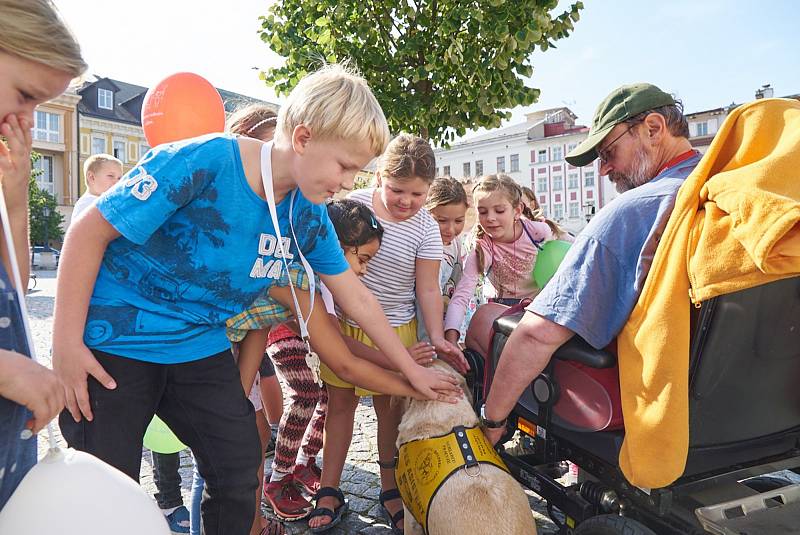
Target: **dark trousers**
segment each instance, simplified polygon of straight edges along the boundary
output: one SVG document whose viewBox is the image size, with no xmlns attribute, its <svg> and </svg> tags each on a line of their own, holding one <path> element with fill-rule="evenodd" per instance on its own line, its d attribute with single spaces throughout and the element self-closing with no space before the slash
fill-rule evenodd
<svg viewBox="0 0 800 535">
<path fill-rule="evenodd" d="M 206 482 L 201 509 L 204 535 L 245 535 L 249 533 L 255 512 L 254 494 L 258 486 L 257 470 L 261 452 L 252 403 L 248 401 L 242 388 L 239 373 L 230 351 L 189 363 L 166 365 L 143 362 L 93 350 L 95 357 L 117 383 L 117 389 L 107 390 L 90 376 L 88 386 L 94 420 L 75 423 L 67 410 L 60 415 L 59 422 L 63 435 L 70 446 L 90 453 L 119 469 L 138 482 L 139 476 L 143 435 L 153 415 L 157 414 L 193 452 L 198 469 Z"/>
<path fill-rule="evenodd" d="M 154 479 L 154 481 L 157 491 L 154 496 L 160 509 L 169 509 L 178 507 L 183 505 L 183 501 L 181 491 L 181 477 L 179 472 L 180 462 L 180 453 L 175 453 L 165 454 L 151 451 L 151 455 Z"/>
</svg>

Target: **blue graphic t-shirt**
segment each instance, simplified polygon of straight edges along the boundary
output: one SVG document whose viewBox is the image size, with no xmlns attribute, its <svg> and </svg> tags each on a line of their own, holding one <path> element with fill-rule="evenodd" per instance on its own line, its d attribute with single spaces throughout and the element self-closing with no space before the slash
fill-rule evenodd
<svg viewBox="0 0 800 535">
<path fill-rule="evenodd" d="M 101 215 L 123 235 L 109 244 L 104 256 L 90 302 L 84 337 L 87 347 L 133 359 L 166 364 L 186 362 L 214 355 L 230 346 L 225 334 L 225 320 L 243 310 L 282 275 L 284 267 L 267 204 L 250 188 L 243 170 L 238 144 L 234 136 L 214 134 L 156 147 L 96 203 Z M 302 251 L 316 273 L 335 275 L 349 268 L 324 206 L 311 204 L 297 191 L 289 194 L 276 206 L 288 262 L 300 261 L 289 224 L 289 211 L 291 203 L 294 229 Z"/>
</svg>

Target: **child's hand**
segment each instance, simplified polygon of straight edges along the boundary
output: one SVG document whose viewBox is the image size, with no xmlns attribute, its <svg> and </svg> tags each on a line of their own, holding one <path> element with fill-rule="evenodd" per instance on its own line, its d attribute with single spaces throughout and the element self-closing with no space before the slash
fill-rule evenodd
<svg viewBox="0 0 800 535">
<path fill-rule="evenodd" d="M 443 338 L 432 339 L 432 341 L 439 357 L 440 358 L 452 366 L 455 370 L 461 374 L 466 374 L 469 369 L 469 366 L 460 348 L 455 344 Z"/>
<path fill-rule="evenodd" d="M 107 389 L 115 389 L 117 385 L 114 380 L 105 370 L 86 346 L 81 342 L 78 346 L 61 348 L 56 346 L 53 352 L 53 366 L 64 385 L 66 406 L 75 421 L 80 422 L 82 414 L 90 422 L 93 418 L 88 392 L 87 379 L 90 374 Z"/>
<path fill-rule="evenodd" d="M 6 138 L 6 143 L 0 142 L 0 176 L 2 180 L 3 187 L 8 190 L 20 190 L 27 192 L 29 178 L 31 171 L 30 155 L 32 145 L 31 126 L 25 118 L 20 119 L 14 114 L 9 114 L 0 125 L 0 134 Z"/>
<path fill-rule="evenodd" d="M 433 362 L 435 355 L 435 350 L 433 346 L 427 342 L 421 341 L 407 348 L 409 353 L 416 363 L 424 366 L 428 366 Z"/>
<path fill-rule="evenodd" d="M 443 371 L 425 368 L 421 366 L 417 366 L 406 375 L 409 381 L 417 392 L 422 396 L 416 399 L 425 399 L 455 403 L 463 396 L 463 392 L 458 383 L 458 379 Z"/>
<path fill-rule="evenodd" d="M 29 428 L 33 433 L 37 433 L 53 419 L 63 408 L 65 404 L 64 389 L 56 374 L 49 369 L 35 362 L 30 358 L 15 352 L 2 350 L 0 354 L 0 366 L 4 372 L 0 375 L 0 395 L 28 408 L 33 414 L 33 418 L 29 424 Z"/>
</svg>

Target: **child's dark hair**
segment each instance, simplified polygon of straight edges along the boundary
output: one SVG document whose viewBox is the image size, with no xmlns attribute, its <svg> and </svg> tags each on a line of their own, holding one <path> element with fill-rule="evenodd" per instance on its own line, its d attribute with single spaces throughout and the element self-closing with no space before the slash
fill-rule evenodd
<svg viewBox="0 0 800 535">
<path fill-rule="evenodd" d="M 429 190 L 425 205 L 425 209 L 432 210 L 439 206 L 454 204 L 462 204 L 466 207 L 469 207 L 467 195 L 462 184 L 450 176 L 444 177 L 437 177 L 432 184 Z"/>
<path fill-rule="evenodd" d="M 341 244 L 348 247 L 360 247 L 376 239 L 381 242 L 384 231 L 383 227 L 367 206 L 359 202 L 349 199 L 327 201 L 327 210 Z"/>
</svg>

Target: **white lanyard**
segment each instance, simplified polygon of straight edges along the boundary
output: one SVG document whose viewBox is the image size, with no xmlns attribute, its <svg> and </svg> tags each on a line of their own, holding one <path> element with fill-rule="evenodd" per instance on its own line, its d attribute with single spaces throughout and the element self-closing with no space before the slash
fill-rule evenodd
<svg viewBox="0 0 800 535">
<path fill-rule="evenodd" d="M 301 337 L 305 342 L 308 354 L 306 361 L 318 377 L 318 357 L 311 350 L 307 323 L 301 311 L 287 261 L 287 253 L 285 249 L 278 221 L 275 201 L 271 163 L 271 153 L 273 141 L 263 144 L 261 151 L 261 175 L 277 242 L 285 269 L 295 307 Z M 310 306 L 307 318 L 312 315 L 315 297 L 315 282 L 313 270 L 301 251 L 299 243 L 295 234 L 293 223 L 293 208 L 297 189 L 291 191 L 289 214 L 290 229 L 302 264 L 305 270 L 308 279 L 310 296 Z"/>
</svg>

